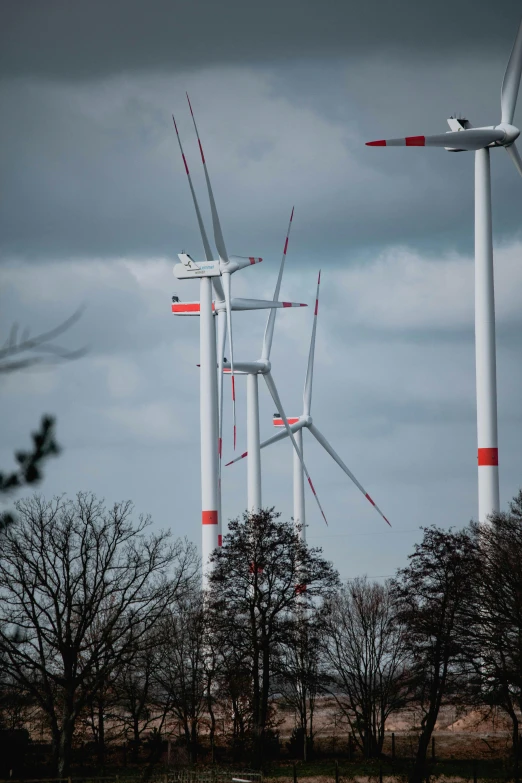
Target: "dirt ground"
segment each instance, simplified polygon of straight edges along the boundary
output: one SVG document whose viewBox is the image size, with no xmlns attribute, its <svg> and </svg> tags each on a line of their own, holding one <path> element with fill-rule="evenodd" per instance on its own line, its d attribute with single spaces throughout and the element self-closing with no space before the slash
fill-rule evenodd
<svg viewBox="0 0 522 783">
<path fill-rule="evenodd" d="M 451 707 L 445 707 L 441 709 L 434 733 L 434 748 L 436 757 L 446 759 L 483 759 L 504 758 L 509 754 L 511 746 L 511 723 L 502 712 L 488 708 L 481 711 Z M 347 747 L 349 730 L 347 723 L 340 717 L 338 708 L 333 699 L 324 698 L 318 700 L 315 717 L 316 742 L 324 751 L 340 752 Z M 384 752 L 391 756 L 392 744 L 392 732 L 395 736 L 395 751 L 397 758 L 412 757 L 415 748 L 421 716 L 419 711 L 405 710 L 391 717 L 387 722 Z M 281 713 L 280 718 L 279 731 L 283 742 L 289 737 L 295 724 L 292 716 Z"/>
</svg>

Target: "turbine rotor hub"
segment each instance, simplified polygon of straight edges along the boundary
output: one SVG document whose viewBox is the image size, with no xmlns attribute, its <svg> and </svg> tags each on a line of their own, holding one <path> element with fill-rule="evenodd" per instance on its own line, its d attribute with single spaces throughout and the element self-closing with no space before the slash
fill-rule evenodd
<svg viewBox="0 0 522 783">
<path fill-rule="evenodd" d="M 502 123 L 496 127 L 505 133 L 505 139 L 499 143 L 503 146 L 508 146 L 515 142 L 515 140 L 520 136 L 520 130 L 515 126 L 506 123 Z"/>
</svg>

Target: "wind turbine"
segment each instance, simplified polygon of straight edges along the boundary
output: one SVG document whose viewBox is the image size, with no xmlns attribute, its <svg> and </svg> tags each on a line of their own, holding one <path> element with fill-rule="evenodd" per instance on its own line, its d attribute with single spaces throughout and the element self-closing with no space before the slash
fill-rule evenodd
<svg viewBox="0 0 522 783">
<path fill-rule="evenodd" d="M 518 171 L 522 176 L 522 160 L 514 143 L 520 134 L 519 129 L 512 124 L 517 100 L 522 68 L 522 25 L 521 21 L 507 66 L 501 89 L 501 121 L 499 125 L 475 128 L 466 120 L 454 118 L 447 119 L 452 131 L 432 136 L 415 136 L 399 139 L 383 140 L 368 142 L 366 146 L 427 146 L 442 147 L 451 152 L 475 151 L 475 330 L 478 466 L 478 488 L 479 522 L 485 522 L 490 514 L 499 511 L 499 494 L 495 326 L 491 201 L 490 160 L 490 148 L 504 147 Z"/>
<path fill-rule="evenodd" d="M 276 313 L 276 309 L 272 309 L 269 314 L 265 331 L 259 363 L 254 364 L 249 371 L 240 372 L 239 366 L 236 362 L 236 373 L 247 375 L 247 447 L 251 457 L 248 463 L 247 482 L 247 507 L 249 512 L 256 513 L 262 506 L 261 458 L 260 452 L 259 413 L 258 382 L 258 376 L 264 374 L 266 366 L 269 361 L 273 337 Z M 273 304 L 277 304 L 283 274 L 294 212 L 292 207 L 279 272 L 273 296 Z M 302 307 L 307 305 L 297 303 L 283 302 L 283 307 Z M 225 364 L 225 373 L 230 371 L 229 365 Z M 297 454 L 295 458 L 299 461 Z"/>
<path fill-rule="evenodd" d="M 311 414 L 312 391 L 315 347 L 321 273 L 319 272 L 315 305 L 314 316 L 308 363 L 303 396 L 303 413 L 298 417 L 289 418 L 287 428 L 278 405 L 278 413 L 274 415 L 274 426 L 279 427 L 285 426 L 285 429 L 260 444 L 260 450 L 285 438 L 291 433 L 295 434 L 299 451 L 300 459 L 296 459 L 294 454 L 293 468 L 294 508 L 294 521 L 298 528 L 301 539 L 306 541 L 305 524 L 305 509 L 304 484 L 302 466 L 302 456 L 303 450 L 302 429 L 307 428 L 327 452 L 348 476 L 387 523 L 391 526 L 388 520 L 353 474 L 314 424 Z M 252 457 L 251 453 L 247 451 L 226 465 L 231 465 L 248 456 Z M 237 364 L 238 369 L 243 365 Z"/>
<path fill-rule="evenodd" d="M 222 396 L 218 391 L 216 367 L 222 367 L 225 336 L 224 324 L 219 330 L 220 358 L 216 352 L 216 338 L 213 314 L 212 295 L 212 279 L 218 299 L 224 303 L 224 312 L 228 329 L 232 371 L 232 392 L 234 427 L 234 448 L 236 437 L 235 412 L 235 393 L 233 371 L 233 348 L 231 314 L 231 290 L 230 275 L 239 270 L 263 260 L 256 257 L 229 256 L 225 245 L 202 146 L 191 105 L 187 95 L 201 155 L 210 203 L 215 240 L 219 258 L 214 261 L 208 240 L 175 120 L 174 124 L 192 196 L 205 251 L 206 261 L 197 263 L 186 253 L 178 254 L 181 262 L 174 267 L 174 274 L 180 279 L 200 278 L 200 413 L 201 449 L 202 532 L 203 588 L 207 586 L 209 556 L 215 548 L 221 545 L 221 516 L 219 483 L 221 446 Z"/>
<path fill-rule="evenodd" d="M 235 367 L 238 373 L 247 374 L 251 384 L 251 392 L 247 398 L 248 432 L 250 436 L 254 466 L 249 469 L 249 485 L 248 494 L 249 510 L 259 508 L 261 504 L 261 489 L 260 450 L 267 443 L 259 445 L 259 420 L 257 386 L 257 378 L 260 374 L 263 377 L 274 402 L 278 409 L 282 424 L 285 428 L 285 432 L 279 437 L 289 436 L 291 440 L 299 463 L 307 478 L 310 487 L 324 519 L 328 523 L 314 486 L 303 459 L 302 448 L 298 444 L 294 436 L 294 431 L 290 425 L 283 409 L 279 395 L 271 373 L 271 363 L 269 358 L 275 321 L 275 311 L 272 311 L 267 322 L 263 343 L 261 358 L 256 361 L 246 362 L 236 362 Z M 274 299 L 279 293 L 288 242 L 288 234 L 292 220 L 291 216 L 284 252 L 274 295 Z M 246 451 L 238 458 L 229 462 L 227 466 L 247 456 L 250 451 Z M 231 364 L 226 362 L 224 366 L 225 372 L 231 369 Z"/>
</svg>

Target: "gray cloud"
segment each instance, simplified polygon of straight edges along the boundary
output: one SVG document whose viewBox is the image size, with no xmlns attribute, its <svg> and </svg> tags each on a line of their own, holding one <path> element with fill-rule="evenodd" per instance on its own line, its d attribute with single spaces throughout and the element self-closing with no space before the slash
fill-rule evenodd
<svg viewBox="0 0 522 783">
<path fill-rule="evenodd" d="M 437 251 L 447 245 L 469 250 L 472 242 L 473 196 L 473 156 L 451 155 L 439 150 L 398 149 L 386 150 L 364 147 L 367 138 L 443 128 L 453 102 L 437 92 L 437 67 L 421 66 L 404 94 L 404 65 L 392 62 L 381 67 L 364 59 L 357 64 L 357 78 L 348 66 L 324 68 L 313 81 L 303 80 L 296 91 L 295 74 L 255 69 L 202 71 L 172 80 L 164 76 L 123 77 L 73 86 L 18 80 L 0 83 L 0 96 L 5 118 L 0 130 L 2 179 L 6 195 L 0 221 L 2 255 L 36 258 L 106 256 L 172 257 L 184 247 L 199 254 L 201 243 L 168 111 L 175 106 L 200 199 L 208 219 L 207 200 L 183 90 L 187 86 L 193 95 L 227 241 L 239 253 L 278 257 L 287 213 L 294 202 L 301 228 L 295 249 L 305 263 L 322 254 L 332 264 L 344 264 L 376 252 L 389 243 L 404 243 Z M 521 184 L 506 155 L 500 149 L 492 155 L 496 233 L 509 236 L 520 229 L 518 202 Z M 477 120 L 496 117 L 501 68 L 491 76 L 486 65 L 472 77 L 462 61 L 456 71 L 461 95 L 473 84 L 469 106 L 476 105 Z M 331 112 L 322 111 L 325 86 L 330 83 Z M 398 112 L 394 113 L 390 93 L 397 96 Z M 388 91 L 381 84 L 383 71 L 387 74 Z M 448 65 L 441 68 L 448 83 Z M 487 85 L 482 96 L 477 84 Z"/>
<path fill-rule="evenodd" d="M 71 3 L 66 0 L 27 0 L 22 4 L 14 0 L 5 0 L 2 6 L 2 73 L 10 75 L 35 75 L 68 80 L 87 79 L 126 72 L 244 63 L 264 63 L 303 57 L 327 57 L 365 54 L 369 51 L 412 52 L 420 62 L 435 52 L 437 56 L 472 50 L 477 53 L 505 50 L 511 45 L 519 7 L 517 0 L 506 0 L 501 13 L 492 13 L 490 4 L 473 0 L 442 0 L 435 6 L 404 0 L 391 3 L 378 0 L 364 3 L 309 0 L 267 0 L 260 4 L 241 0 L 183 2 L 167 0 L 151 0 L 145 5 L 139 0 L 92 0 L 88 3 Z"/>
</svg>

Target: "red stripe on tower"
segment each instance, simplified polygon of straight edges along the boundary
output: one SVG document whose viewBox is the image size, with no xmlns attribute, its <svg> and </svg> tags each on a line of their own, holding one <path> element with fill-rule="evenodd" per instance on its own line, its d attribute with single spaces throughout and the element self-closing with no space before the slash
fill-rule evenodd
<svg viewBox="0 0 522 783">
<path fill-rule="evenodd" d="M 211 525 L 218 524 L 218 516 L 217 511 L 202 511 L 202 525 Z"/>
<path fill-rule="evenodd" d="M 498 466 L 498 448 L 478 448 L 478 466 Z"/>
<path fill-rule="evenodd" d="M 222 547 L 222 534 L 218 534 L 218 547 Z"/>
<path fill-rule="evenodd" d="M 407 137 L 405 138 L 405 142 L 406 146 L 425 146 L 425 136 L 413 136 L 411 137 Z"/>
</svg>

